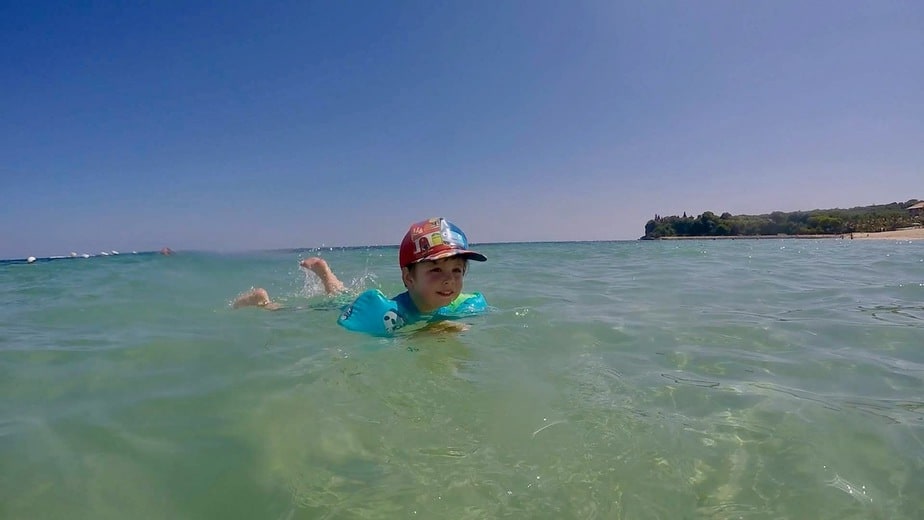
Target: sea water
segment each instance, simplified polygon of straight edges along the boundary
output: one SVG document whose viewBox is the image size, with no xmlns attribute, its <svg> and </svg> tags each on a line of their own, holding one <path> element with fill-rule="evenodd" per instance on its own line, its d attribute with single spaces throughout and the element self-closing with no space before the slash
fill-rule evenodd
<svg viewBox="0 0 924 520">
<path fill-rule="evenodd" d="M 468 320 L 464 333 L 426 332 L 386 339 L 347 332 L 336 325 L 337 304 L 323 296 L 315 276 L 298 268 L 299 259 L 320 254 L 353 292 L 376 287 L 391 295 L 402 290 L 394 247 L 282 251 L 233 254 L 183 252 L 0 265 L 0 519 L 299 518 L 796 519 L 920 519 L 924 513 L 924 242 L 825 240 L 724 241 L 494 244 L 480 246 L 490 261 L 470 264 L 465 289 L 483 291 L 493 310 Z M 252 286 L 264 286 L 284 310 L 230 309 L 230 300 Z"/>
</svg>

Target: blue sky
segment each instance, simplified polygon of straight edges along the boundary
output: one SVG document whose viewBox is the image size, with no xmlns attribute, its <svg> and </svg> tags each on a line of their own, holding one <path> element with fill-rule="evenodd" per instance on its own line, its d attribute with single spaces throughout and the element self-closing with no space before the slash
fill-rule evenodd
<svg viewBox="0 0 924 520">
<path fill-rule="evenodd" d="M 346 2 L 36 2 L 0 1 L 0 259 L 108 250 L 195 249 L 228 250 L 398 243 L 410 222 L 442 215 L 462 226 L 472 242 L 635 239 L 653 214 L 754 213 L 876 204 L 924 197 L 924 2 L 823 1 L 573 2 L 550 1 Z"/>
</svg>

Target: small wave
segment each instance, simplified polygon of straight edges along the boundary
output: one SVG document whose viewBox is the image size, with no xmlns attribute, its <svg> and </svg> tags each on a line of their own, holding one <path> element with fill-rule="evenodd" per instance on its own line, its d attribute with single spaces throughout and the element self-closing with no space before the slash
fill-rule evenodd
<svg viewBox="0 0 924 520">
<path fill-rule="evenodd" d="M 891 324 L 919 327 L 924 319 L 924 307 L 918 306 L 888 305 L 878 305 L 873 307 L 869 307 L 859 306 L 858 308 L 861 312 L 869 314 L 873 319 Z"/>
</svg>

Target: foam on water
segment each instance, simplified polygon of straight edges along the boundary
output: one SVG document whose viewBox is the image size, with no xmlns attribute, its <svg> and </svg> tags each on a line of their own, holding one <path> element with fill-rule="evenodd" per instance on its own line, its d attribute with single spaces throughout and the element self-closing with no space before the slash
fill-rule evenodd
<svg viewBox="0 0 924 520">
<path fill-rule="evenodd" d="M 394 247 L 234 254 L 120 255 L 86 260 L 0 265 L 0 396 L 0 518 L 230 517 L 327 518 L 852 518 L 917 518 L 924 507 L 924 306 L 924 243 L 791 240 L 479 245 L 491 261 L 471 266 L 465 289 L 483 291 L 495 310 L 467 321 L 472 327 L 460 334 L 422 332 L 387 340 L 351 334 L 335 325 L 339 302 L 325 296 L 317 279 L 297 266 L 307 255 L 323 255 L 354 294 L 371 287 L 392 294 L 402 291 Z M 289 310 L 230 309 L 227 301 L 252 286 L 263 286 Z"/>
</svg>

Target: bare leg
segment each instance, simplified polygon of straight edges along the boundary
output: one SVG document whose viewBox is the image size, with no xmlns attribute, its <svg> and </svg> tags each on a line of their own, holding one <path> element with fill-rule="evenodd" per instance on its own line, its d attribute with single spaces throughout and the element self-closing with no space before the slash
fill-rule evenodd
<svg viewBox="0 0 924 520">
<path fill-rule="evenodd" d="M 266 290 L 262 288 L 255 288 L 239 296 L 233 303 L 232 307 L 236 309 L 238 308 L 252 306 L 262 307 L 272 311 L 280 308 L 280 305 L 271 301 Z"/>
<path fill-rule="evenodd" d="M 337 294 L 345 291 L 345 288 L 341 281 L 335 276 L 326 261 L 319 257 L 311 257 L 301 261 L 300 266 L 312 271 L 320 278 L 327 294 Z"/>
<path fill-rule="evenodd" d="M 326 292 L 331 295 L 346 291 L 341 281 L 337 278 L 331 270 L 326 261 L 318 257 L 313 257 L 301 261 L 299 265 L 315 273 L 321 280 Z M 247 292 L 242 294 L 236 298 L 232 305 L 235 309 L 243 307 L 262 307 L 268 310 L 275 310 L 281 308 L 281 305 L 272 301 L 269 296 L 267 291 L 262 288 L 254 288 Z"/>
</svg>

